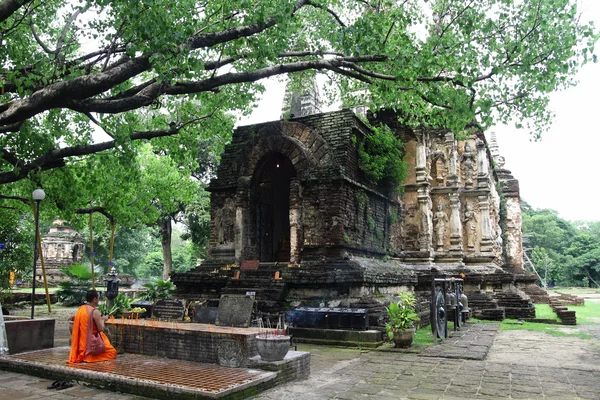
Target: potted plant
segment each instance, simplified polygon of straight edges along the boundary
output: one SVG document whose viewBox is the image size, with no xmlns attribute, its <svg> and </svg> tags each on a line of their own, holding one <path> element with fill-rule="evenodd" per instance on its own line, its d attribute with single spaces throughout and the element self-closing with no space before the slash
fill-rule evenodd
<svg viewBox="0 0 600 400">
<path fill-rule="evenodd" d="M 400 300 L 397 302 L 393 302 L 387 307 L 388 317 L 388 322 L 386 325 L 386 331 L 390 340 L 394 341 L 396 347 L 406 348 L 407 347 L 411 347 L 415 332 L 414 323 L 420 320 L 415 311 L 414 305 L 416 300 L 414 295 L 410 293 L 399 293 Z"/>
</svg>

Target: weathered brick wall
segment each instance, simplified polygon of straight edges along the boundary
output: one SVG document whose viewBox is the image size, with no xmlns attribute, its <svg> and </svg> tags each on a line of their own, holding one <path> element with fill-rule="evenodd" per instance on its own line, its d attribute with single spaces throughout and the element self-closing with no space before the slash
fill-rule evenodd
<svg viewBox="0 0 600 400">
<path fill-rule="evenodd" d="M 387 239 L 389 238 L 387 217 L 388 217 L 387 207 L 389 202 L 384 198 L 375 194 L 370 191 L 348 183 L 336 194 L 340 199 L 343 218 L 344 233 L 343 238 L 344 242 L 356 249 L 362 249 L 373 252 L 384 253 L 386 250 Z"/>
<path fill-rule="evenodd" d="M 244 361 L 242 366 L 246 366 L 248 358 L 258 355 L 254 335 L 227 334 L 204 331 L 154 327 L 138 325 L 106 324 L 108 335 L 112 345 L 119 351 L 127 353 L 139 354 L 208 363 L 218 363 L 218 356 L 219 346 L 225 342 L 232 342 L 241 349 Z"/>
</svg>

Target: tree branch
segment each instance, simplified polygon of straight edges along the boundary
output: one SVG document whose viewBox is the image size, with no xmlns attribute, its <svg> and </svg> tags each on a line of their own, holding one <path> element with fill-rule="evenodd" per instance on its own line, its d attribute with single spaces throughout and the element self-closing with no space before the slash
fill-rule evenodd
<svg viewBox="0 0 600 400">
<path fill-rule="evenodd" d="M 11 200 L 19 201 L 25 204 L 30 205 L 31 205 L 31 201 L 28 199 L 23 197 L 17 196 L 13 196 L 0 194 L 0 199 L 4 199 Z"/>
<path fill-rule="evenodd" d="M 33 0 L 4 0 L 0 2 L 0 23 L 6 20 L 20 8 L 25 5 L 31 2 Z"/>
<path fill-rule="evenodd" d="M 118 113 L 135 109 L 152 104 L 161 94 L 174 95 L 180 95 L 212 91 L 226 85 L 252 82 L 272 76 L 312 69 L 323 70 L 330 70 L 368 83 L 372 83 L 365 74 L 341 68 L 343 62 L 380 62 L 386 60 L 386 56 L 374 55 L 367 56 L 345 57 L 327 60 L 308 60 L 270 66 L 252 71 L 227 73 L 198 81 L 192 81 L 178 82 L 172 85 L 155 83 L 149 83 L 136 93 L 128 97 L 124 97 L 123 94 L 113 98 L 95 99 L 88 99 L 79 101 L 73 100 L 65 104 L 70 108 L 79 112 Z M 137 88 L 132 92 L 136 92 Z"/>
<path fill-rule="evenodd" d="M 14 154 L 5 149 L 0 149 L 0 157 L 1 157 L 10 164 L 14 167 L 15 167 L 19 164 L 19 160 L 18 159 Z"/>
<path fill-rule="evenodd" d="M 129 79 L 145 71 L 150 69 L 149 56 L 142 56 L 132 59 L 128 59 L 107 71 L 101 72 L 51 84 L 23 99 L 13 101 L 5 104 L 6 110 L 0 113 L 0 126 L 19 122 L 49 109 L 61 107 L 65 107 L 70 99 L 76 100 L 100 94 Z"/>
<path fill-rule="evenodd" d="M 85 5 L 77 9 L 70 17 L 66 23 L 57 42 L 55 52 L 57 55 L 61 52 L 63 45 L 65 39 L 69 29 L 78 16 L 86 11 L 90 8 L 91 4 L 88 0 Z"/>
<path fill-rule="evenodd" d="M 75 212 L 77 214 L 86 214 L 99 213 L 105 216 L 111 223 L 111 224 L 115 222 L 114 218 L 104 207 L 100 207 L 98 206 L 96 207 L 84 208 L 80 209 L 76 209 Z"/>
<path fill-rule="evenodd" d="M 79 145 L 52 150 L 31 162 L 21 165 L 18 170 L 4 172 L 0 172 L 0 184 L 15 182 L 20 180 L 26 178 L 29 173 L 35 170 L 42 171 L 63 166 L 65 165 L 65 159 L 71 157 L 88 155 L 93 154 L 114 148 L 118 142 L 114 140 L 88 145 Z M 180 130 L 189 125 L 200 121 L 212 117 L 216 109 L 210 113 L 183 123 L 173 124 L 167 129 L 151 131 L 141 131 L 133 133 L 129 137 L 130 141 L 143 140 L 150 140 L 154 138 L 172 136 L 178 134 Z"/>
<path fill-rule="evenodd" d="M 337 14 L 332 10 L 331 9 L 319 4 L 317 4 L 310 0 L 306 0 L 306 4 L 311 6 L 317 8 L 324 10 L 334 17 L 334 18 L 339 25 L 343 27 L 347 27 L 346 26 L 341 20 Z"/>
<path fill-rule="evenodd" d="M 34 38 L 36 41 L 44 51 L 48 54 L 54 54 L 57 52 L 54 50 L 52 50 L 48 47 L 45 44 L 38 35 L 35 29 L 33 22 L 30 23 L 30 28 Z"/>
</svg>

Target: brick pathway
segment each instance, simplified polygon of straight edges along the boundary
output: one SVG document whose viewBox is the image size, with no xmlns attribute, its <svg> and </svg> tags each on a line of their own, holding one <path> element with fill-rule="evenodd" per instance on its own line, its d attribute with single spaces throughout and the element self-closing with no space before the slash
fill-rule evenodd
<svg viewBox="0 0 600 400">
<path fill-rule="evenodd" d="M 600 399 L 600 372 L 574 369 L 531 367 L 514 364 L 504 364 L 484 361 L 421 357 L 406 354 L 373 352 L 365 354 L 350 362 L 342 369 L 314 374 L 307 381 L 295 383 L 271 390 L 254 398 L 256 400 L 278 400 L 282 398 L 289 400 L 354 399 L 483 399 L 489 400 L 504 399 Z"/>
<path fill-rule="evenodd" d="M 311 375 L 309 379 L 274 388 L 254 398 L 256 400 L 385 399 L 472 399 L 487 400 L 510 399 L 536 399 L 559 400 L 600 399 L 600 348 L 597 340 L 586 340 L 570 337 L 554 337 L 541 332 L 518 331 L 502 331 L 497 334 L 485 360 L 431 357 L 424 357 L 394 352 L 365 352 L 360 350 L 319 346 L 300 345 L 299 350 L 311 352 Z M 0 371 L 0 399 L 59 400 L 87 399 L 92 400 L 143 400 L 141 397 L 110 392 L 78 385 L 63 391 L 45 389 L 53 381 L 27 375 Z M 589 333 L 600 334 L 599 325 L 589 325 Z M 458 341 L 466 342 L 467 338 L 454 337 Z M 582 331 L 588 327 L 578 326 Z"/>
<path fill-rule="evenodd" d="M 505 331 L 498 333 L 498 324 L 476 324 L 471 325 L 440 345 L 430 347 L 420 355 L 386 352 L 356 353 L 354 358 L 346 351 L 344 359 L 337 359 L 334 365 L 323 363 L 313 366 L 310 379 L 290 384 L 264 392 L 253 400 L 278 400 L 365 399 L 479 399 L 483 400 L 534 399 L 561 400 L 600 399 L 600 348 L 593 341 L 570 337 L 555 337 L 541 332 L 521 331 Z M 319 347 L 302 350 L 313 352 L 312 360 L 319 361 Z"/>
<path fill-rule="evenodd" d="M 450 332 L 451 336 L 440 344 L 428 348 L 421 352 L 419 356 L 481 360 L 485 359 L 494 341 L 494 339 L 499 327 L 499 323 L 481 324 L 466 323 L 461 330 L 454 332 Z"/>
</svg>

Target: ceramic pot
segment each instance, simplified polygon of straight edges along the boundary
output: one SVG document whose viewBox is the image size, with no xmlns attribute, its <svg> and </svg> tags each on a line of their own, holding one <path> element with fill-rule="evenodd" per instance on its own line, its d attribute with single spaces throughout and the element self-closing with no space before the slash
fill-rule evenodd
<svg viewBox="0 0 600 400">
<path fill-rule="evenodd" d="M 264 336 L 260 335 L 256 337 L 256 342 L 257 350 L 262 359 L 266 361 L 280 361 L 284 359 L 289 350 L 291 342 L 290 340 L 290 336 Z"/>
<path fill-rule="evenodd" d="M 393 332 L 393 339 L 396 348 L 407 348 L 411 346 L 413 341 L 415 332 L 415 328 L 401 329 L 395 329 Z"/>
</svg>

